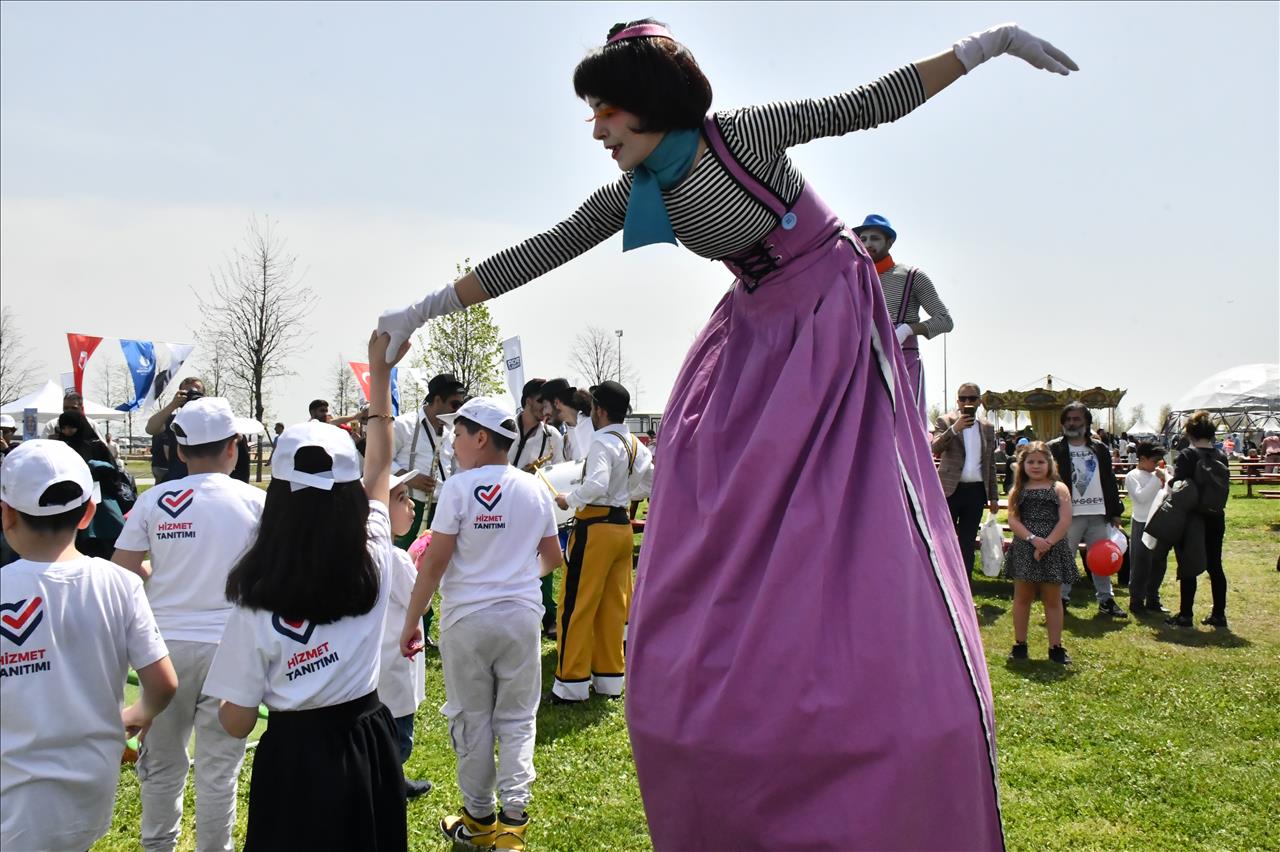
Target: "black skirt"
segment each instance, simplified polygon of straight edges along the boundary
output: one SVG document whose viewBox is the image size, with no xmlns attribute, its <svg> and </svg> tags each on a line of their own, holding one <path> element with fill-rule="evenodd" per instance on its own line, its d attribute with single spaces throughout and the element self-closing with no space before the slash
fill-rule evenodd
<svg viewBox="0 0 1280 852">
<path fill-rule="evenodd" d="M 268 727 L 255 750 L 244 852 L 278 852 L 285 849 L 336 850 L 368 850 L 372 852 L 404 852 L 407 848 L 406 802 L 404 781 L 391 714 L 374 693 L 339 705 L 303 711 L 270 713 Z"/>
</svg>

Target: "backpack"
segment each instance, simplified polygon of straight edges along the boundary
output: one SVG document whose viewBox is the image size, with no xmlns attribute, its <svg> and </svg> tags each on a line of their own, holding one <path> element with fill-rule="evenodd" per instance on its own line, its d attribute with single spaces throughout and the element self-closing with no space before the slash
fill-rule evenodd
<svg viewBox="0 0 1280 852">
<path fill-rule="evenodd" d="M 1193 479 L 1197 486 L 1199 497 L 1198 504 L 1201 512 L 1218 514 L 1223 512 L 1228 501 L 1230 476 L 1228 466 L 1217 451 L 1198 449 L 1196 464 L 1193 475 Z"/>
</svg>

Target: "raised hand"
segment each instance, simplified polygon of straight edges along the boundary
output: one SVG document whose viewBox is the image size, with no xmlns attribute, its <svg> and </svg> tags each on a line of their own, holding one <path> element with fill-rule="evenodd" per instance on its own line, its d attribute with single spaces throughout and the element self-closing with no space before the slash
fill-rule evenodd
<svg viewBox="0 0 1280 852">
<path fill-rule="evenodd" d="M 1048 42 L 1022 29 L 1013 23 L 1006 23 L 966 37 L 955 43 L 952 50 L 967 72 L 996 56 L 1006 53 L 1022 59 L 1035 67 L 1065 76 L 1071 72 L 1079 70 L 1079 66 L 1064 52 Z"/>
</svg>

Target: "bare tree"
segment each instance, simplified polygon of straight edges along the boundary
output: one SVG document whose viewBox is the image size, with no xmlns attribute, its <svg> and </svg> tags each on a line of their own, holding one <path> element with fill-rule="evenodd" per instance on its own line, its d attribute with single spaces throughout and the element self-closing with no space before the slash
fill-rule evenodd
<svg viewBox="0 0 1280 852">
<path fill-rule="evenodd" d="M 24 349 L 22 336 L 11 308 L 7 306 L 0 310 L 0 404 L 5 404 L 22 396 L 35 381 L 36 363 Z"/>
<path fill-rule="evenodd" d="M 302 284 L 294 269 L 296 257 L 287 253 L 285 241 L 277 235 L 269 217 L 260 223 L 255 216 L 248 225 L 244 243 L 212 277 L 211 290 L 207 295 L 196 294 L 205 326 L 210 329 L 218 357 L 225 358 L 227 374 L 233 384 L 242 387 L 248 392 L 252 416 L 261 422 L 265 414 L 265 396 L 271 380 L 290 374 L 288 360 L 301 350 L 305 341 L 303 323 L 314 307 L 315 294 Z M 257 478 L 262 481 L 262 440 L 259 436 Z"/>
<path fill-rule="evenodd" d="M 617 381 L 627 387 L 634 397 L 638 396 L 637 377 L 629 361 L 619 354 L 619 339 L 616 334 L 594 326 L 588 326 L 585 331 L 577 335 L 569 352 L 570 368 L 582 382 L 588 385 L 597 385 L 607 380 Z"/>
<path fill-rule="evenodd" d="M 97 359 L 92 369 L 92 394 L 96 401 L 113 408 L 132 401 L 134 392 L 133 375 L 127 364 L 117 361 Z M 133 437 L 133 410 L 127 412 L 127 435 L 131 442 Z M 108 434 L 110 431 L 110 420 L 107 424 Z"/>
<path fill-rule="evenodd" d="M 341 416 L 349 414 L 356 404 L 357 400 L 357 386 L 355 377 L 347 361 L 339 356 L 333 379 L 334 380 L 332 405 L 337 415 Z"/>
</svg>

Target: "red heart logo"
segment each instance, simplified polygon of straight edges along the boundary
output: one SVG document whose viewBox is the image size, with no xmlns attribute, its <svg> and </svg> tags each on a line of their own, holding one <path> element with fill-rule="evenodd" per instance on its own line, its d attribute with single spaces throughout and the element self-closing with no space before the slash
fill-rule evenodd
<svg viewBox="0 0 1280 852">
<path fill-rule="evenodd" d="M 158 504 L 161 509 L 175 519 L 185 511 L 193 502 L 194 489 L 188 489 L 182 492 L 174 491 L 162 493 Z"/>
<path fill-rule="evenodd" d="M 278 615 L 272 615 L 272 625 L 275 630 L 283 635 L 305 645 L 309 640 L 315 630 L 316 624 L 305 619 L 299 620 L 287 620 Z"/>
<path fill-rule="evenodd" d="M 13 603 L 0 603 L 0 612 L 10 611 L 18 614 L 0 616 L 0 635 L 19 645 L 23 644 L 43 619 L 44 614 L 42 610 L 43 598 L 36 597 L 29 602 L 24 600 Z"/>
<path fill-rule="evenodd" d="M 490 486 L 477 486 L 473 493 L 476 498 L 487 510 L 492 511 L 500 501 L 501 497 L 501 483 L 496 483 Z"/>
</svg>

